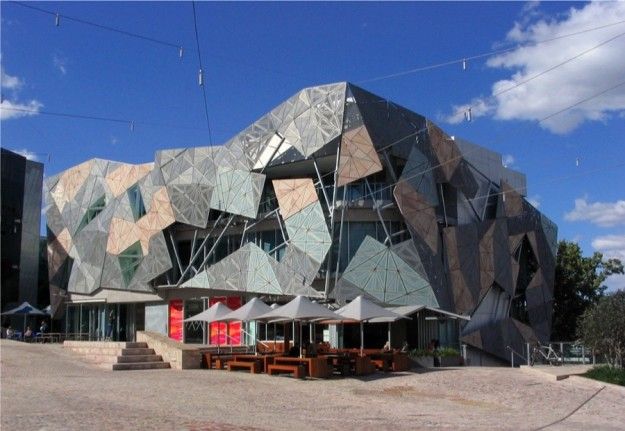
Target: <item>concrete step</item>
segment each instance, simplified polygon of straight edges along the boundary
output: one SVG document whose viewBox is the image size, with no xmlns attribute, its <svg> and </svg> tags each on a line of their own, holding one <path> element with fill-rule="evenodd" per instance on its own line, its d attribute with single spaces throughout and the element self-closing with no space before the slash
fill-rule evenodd
<svg viewBox="0 0 625 431">
<path fill-rule="evenodd" d="M 107 355 L 116 356 L 121 355 L 124 349 L 115 347 L 68 347 L 68 350 L 78 354 L 87 355 Z"/>
<path fill-rule="evenodd" d="M 83 356 L 85 360 L 91 363 L 100 364 L 110 364 L 108 365 L 119 362 L 118 361 L 118 356 L 106 355 L 87 355 Z"/>
<path fill-rule="evenodd" d="M 144 342 L 127 342 L 125 347 L 128 348 L 148 348 L 148 344 Z"/>
<path fill-rule="evenodd" d="M 151 355 L 155 354 L 154 350 L 151 348 L 123 348 L 125 349 L 121 349 L 121 354 L 122 356 L 133 355 Z"/>
<path fill-rule="evenodd" d="M 117 363 L 123 363 L 152 362 L 162 362 L 162 356 L 158 355 L 130 355 L 128 356 L 119 356 L 115 359 Z"/>
<path fill-rule="evenodd" d="M 64 347 L 93 348 L 148 348 L 147 343 L 143 342 L 126 342 L 104 341 L 78 341 L 66 340 L 63 344 Z"/>
<path fill-rule="evenodd" d="M 167 362 L 137 362 L 133 363 L 121 363 L 113 364 L 112 367 L 113 370 L 135 370 L 158 369 L 169 369 L 171 365 Z"/>
</svg>

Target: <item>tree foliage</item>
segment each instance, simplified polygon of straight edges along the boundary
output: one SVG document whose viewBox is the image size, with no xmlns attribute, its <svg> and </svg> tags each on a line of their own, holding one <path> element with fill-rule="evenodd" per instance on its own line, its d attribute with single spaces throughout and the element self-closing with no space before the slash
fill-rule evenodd
<svg viewBox="0 0 625 431">
<path fill-rule="evenodd" d="M 580 339 L 584 345 L 604 355 L 611 366 L 623 367 L 623 355 L 625 352 L 625 291 L 621 290 L 613 294 L 608 295 L 601 298 L 598 303 L 588 308 L 579 320 L 578 333 Z"/>
<path fill-rule="evenodd" d="M 590 257 L 583 257 L 581 249 L 577 243 L 565 241 L 559 241 L 556 265 L 554 289 L 554 309 L 551 339 L 557 341 L 569 341 L 575 339 L 577 332 L 577 322 L 589 306 L 596 304 L 604 295 L 606 287 L 602 284 L 609 275 L 623 273 L 623 264 L 617 259 L 604 260 L 601 253 L 596 252 Z"/>
</svg>

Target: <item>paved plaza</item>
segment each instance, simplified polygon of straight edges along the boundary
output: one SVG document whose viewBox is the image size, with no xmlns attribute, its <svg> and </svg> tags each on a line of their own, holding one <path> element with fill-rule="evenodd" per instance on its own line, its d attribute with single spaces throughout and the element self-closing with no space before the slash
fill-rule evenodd
<svg viewBox="0 0 625 431">
<path fill-rule="evenodd" d="M 625 422 L 625 391 L 610 386 L 600 390 L 601 384 L 580 379 L 557 382 L 539 375 L 506 368 L 458 368 L 416 373 L 380 374 L 361 379 L 354 378 L 300 381 L 289 378 L 211 370 L 155 370 L 120 372 L 101 370 L 85 363 L 58 345 L 36 345 L 1 340 L 1 429 L 6 430 L 151 430 L 342 430 L 495 429 L 526 430 L 622 430 Z"/>
</svg>

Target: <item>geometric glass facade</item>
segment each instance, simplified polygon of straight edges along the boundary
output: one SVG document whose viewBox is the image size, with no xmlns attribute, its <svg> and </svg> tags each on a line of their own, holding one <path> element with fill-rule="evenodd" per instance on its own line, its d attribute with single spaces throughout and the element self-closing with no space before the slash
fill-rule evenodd
<svg viewBox="0 0 625 431">
<path fill-rule="evenodd" d="M 168 317 L 159 302 L 181 300 L 197 306 L 205 298 L 247 298 L 260 295 L 270 300 L 301 295 L 343 304 L 361 294 L 385 306 L 424 305 L 470 318 L 459 330 L 462 342 L 495 356 L 508 359 L 507 345 L 520 352 L 525 341 L 546 340 L 550 337 L 557 227 L 526 201 L 525 175 L 505 167 L 498 153 L 448 135 L 429 119 L 346 82 L 303 89 L 220 146 L 158 150 L 152 163 L 137 165 L 98 159 L 90 160 L 46 180 L 49 265 L 53 308 L 61 310 L 64 305 L 101 297 L 109 302 L 145 302 L 145 327 L 167 326 Z"/>
</svg>

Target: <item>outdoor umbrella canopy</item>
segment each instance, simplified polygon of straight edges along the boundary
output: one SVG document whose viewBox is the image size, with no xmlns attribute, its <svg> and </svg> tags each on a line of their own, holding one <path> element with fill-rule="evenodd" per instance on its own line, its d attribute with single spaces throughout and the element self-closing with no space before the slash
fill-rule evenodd
<svg viewBox="0 0 625 431">
<path fill-rule="evenodd" d="M 248 321 L 257 320 L 258 317 L 271 311 L 273 309 L 258 298 L 254 298 L 241 307 L 227 314 L 222 320 L 225 321 Z"/>
<path fill-rule="evenodd" d="M 40 315 L 47 316 L 47 314 L 38 309 L 27 302 L 23 302 L 20 306 L 14 308 L 6 311 L 1 314 L 4 315 L 23 315 L 23 334 L 26 329 L 26 316 L 31 315 Z"/>
<path fill-rule="evenodd" d="M 258 316 L 266 313 L 272 310 L 272 308 L 259 299 L 255 297 L 241 307 L 224 316 L 223 321 L 242 321 L 247 322 L 256 320 Z M 256 333 L 258 332 L 258 328 L 256 325 Z M 256 341 L 254 348 L 256 351 Z"/>
<path fill-rule="evenodd" d="M 322 318 L 338 320 L 345 320 L 343 317 L 318 304 L 312 302 L 307 298 L 302 295 L 298 296 L 288 303 L 258 317 L 259 320 L 278 321 L 292 320 L 305 321 Z"/>
<path fill-rule="evenodd" d="M 318 304 L 312 302 L 307 298 L 300 295 L 288 303 L 269 312 L 258 317 L 259 320 L 276 321 L 310 321 L 321 318 L 337 320 L 346 320 L 343 317 Z M 300 327 L 300 357 L 302 353 L 301 332 L 301 324 Z"/>
<path fill-rule="evenodd" d="M 392 321 L 405 317 L 393 312 L 376 304 L 360 295 L 348 304 L 337 310 L 335 313 L 340 315 L 344 318 L 359 321 L 368 321 L 375 318 L 386 318 L 394 320 Z"/>
<path fill-rule="evenodd" d="M 386 309 L 365 298 L 361 294 L 352 301 L 335 312 L 346 319 L 360 321 L 361 355 L 362 355 L 364 348 L 364 331 L 363 322 L 378 318 L 378 319 L 382 318 L 389 323 L 389 328 L 391 321 L 406 317 Z M 390 327 L 389 329 L 389 343 L 390 341 Z"/>
<path fill-rule="evenodd" d="M 233 310 L 228 307 L 221 302 L 217 302 L 206 310 L 196 315 L 186 319 L 184 319 L 184 322 L 202 321 L 210 323 L 224 321 L 226 316 L 233 311 Z M 220 347 L 219 338 L 219 327 L 218 330 L 218 352 Z"/>
</svg>

